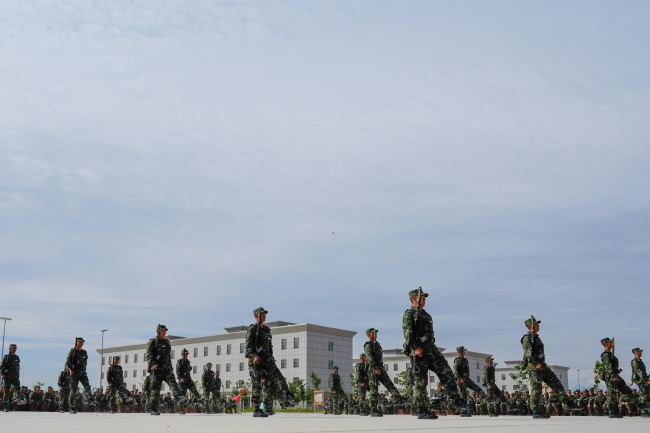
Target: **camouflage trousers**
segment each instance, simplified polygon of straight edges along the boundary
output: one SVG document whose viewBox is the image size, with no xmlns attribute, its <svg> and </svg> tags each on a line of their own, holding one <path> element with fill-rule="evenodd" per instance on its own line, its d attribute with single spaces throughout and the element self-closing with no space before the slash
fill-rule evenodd
<svg viewBox="0 0 650 433">
<path fill-rule="evenodd" d="M 123 398 L 124 394 L 121 390 L 121 385 L 114 386 L 108 386 L 106 395 L 106 399 L 111 410 L 116 410 L 118 405 L 118 398 Z"/>
<path fill-rule="evenodd" d="M 152 371 L 151 380 L 151 395 L 149 401 L 149 411 L 157 411 L 159 402 L 160 392 L 162 383 L 165 382 L 171 389 L 175 399 L 179 399 L 181 394 L 172 369 L 170 368 L 159 368 Z"/>
<path fill-rule="evenodd" d="M 68 401 L 70 409 L 74 408 L 77 397 L 77 391 L 79 388 L 79 383 L 80 381 L 84 388 L 84 394 L 89 397 L 91 392 L 91 389 L 86 371 L 79 371 L 81 372 L 76 372 L 70 377 L 70 381 L 69 388 L 70 389 Z"/>
<path fill-rule="evenodd" d="M 59 388 L 59 393 L 58 400 L 59 410 L 65 411 L 69 411 L 70 405 L 69 407 L 69 402 L 68 398 L 70 390 L 69 387 Z"/>
<path fill-rule="evenodd" d="M 342 413 L 341 406 L 341 401 L 343 401 L 346 405 L 350 403 L 349 402 L 344 390 L 340 388 L 330 390 L 333 404 L 333 414 Z"/>
<path fill-rule="evenodd" d="M 639 390 L 638 395 L 638 402 L 640 408 L 648 408 L 650 401 L 650 386 L 645 382 L 635 382 Z"/>
<path fill-rule="evenodd" d="M 542 384 L 545 383 L 556 393 L 561 402 L 565 402 L 568 398 L 566 395 L 565 389 L 555 374 L 546 364 L 542 364 L 542 369 L 538 370 L 532 365 L 528 366 L 528 371 L 530 379 L 531 388 L 530 395 L 530 409 L 535 413 L 544 413 L 544 407 L 542 403 Z"/>
<path fill-rule="evenodd" d="M 362 386 L 358 384 L 356 386 L 357 397 L 358 403 L 357 405 L 360 413 L 364 413 L 368 412 L 368 402 L 366 398 L 367 388 L 367 386 Z"/>
<path fill-rule="evenodd" d="M 188 390 L 197 400 L 200 400 L 200 394 L 199 394 L 195 384 L 194 383 L 191 379 L 185 379 L 185 380 L 181 382 L 179 378 L 179 387 L 180 395 L 184 397 L 187 393 Z"/>
<path fill-rule="evenodd" d="M 466 396 L 467 390 L 468 388 L 479 394 L 483 398 L 485 398 L 485 393 L 481 387 L 479 386 L 469 378 L 465 378 L 464 381 L 466 383 L 461 383 L 460 378 L 456 382 L 459 392 L 461 396 Z"/>
<path fill-rule="evenodd" d="M 415 357 L 414 374 L 414 379 L 415 393 L 413 401 L 413 408 L 416 413 L 422 413 L 428 411 L 429 404 L 428 387 L 429 369 L 437 375 L 448 395 L 449 401 L 455 402 L 461 398 L 457 387 L 453 373 L 448 363 L 435 345 L 424 350 L 422 357 Z"/>
<path fill-rule="evenodd" d="M 382 367 L 381 371 L 381 375 L 376 375 L 374 371 L 369 370 L 369 389 L 370 393 L 369 400 L 370 408 L 372 412 L 376 412 L 378 410 L 377 407 L 379 403 L 379 395 L 378 391 L 379 383 L 383 384 L 390 393 L 390 394 L 395 396 L 401 399 L 401 396 L 399 392 L 384 369 Z"/>
<path fill-rule="evenodd" d="M 9 409 L 12 395 L 11 387 L 13 386 L 16 391 L 20 389 L 20 383 L 18 375 L 12 375 L 6 374 L 3 384 L 4 396 L 3 401 L 3 405 L 5 409 Z"/>
<path fill-rule="evenodd" d="M 614 414 L 619 413 L 618 401 L 616 397 L 616 393 L 619 392 L 625 396 L 632 396 L 632 391 L 622 378 L 618 375 L 614 375 L 610 380 L 606 380 L 607 390 L 607 396 L 606 403 L 608 410 L 609 414 Z M 620 380 L 616 381 L 615 382 L 614 377 L 616 377 Z"/>
<path fill-rule="evenodd" d="M 210 406 L 210 396 L 212 395 L 213 402 L 215 402 L 215 405 L 219 403 L 221 399 L 220 391 L 218 390 L 216 386 L 211 386 L 209 387 L 203 388 L 204 393 L 203 394 L 204 402 L 204 406 L 207 408 L 211 407 Z"/>
<path fill-rule="evenodd" d="M 252 403 L 257 410 L 261 402 L 264 402 L 265 407 L 272 407 L 273 398 L 276 393 L 286 396 L 290 391 L 286 381 L 272 358 L 261 361 L 257 368 L 257 375 L 255 371 L 255 366 L 251 357 L 249 361 L 249 372 L 252 387 L 251 398 Z M 264 385 L 264 400 L 262 400 L 262 395 Z"/>
</svg>

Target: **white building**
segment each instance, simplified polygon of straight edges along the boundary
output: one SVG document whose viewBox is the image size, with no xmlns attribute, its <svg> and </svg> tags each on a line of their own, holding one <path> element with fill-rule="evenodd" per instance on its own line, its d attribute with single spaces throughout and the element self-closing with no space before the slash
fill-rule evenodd
<svg viewBox="0 0 650 433">
<path fill-rule="evenodd" d="M 507 391 L 511 393 L 516 389 L 516 381 L 510 377 L 510 374 L 516 374 L 517 372 L 515 367 L 521 365 L 521 361 L 517 360 L 518 361 L 505 361 L 505 367 L 496 367 L 496 383 L 503 391 Z M 569 367 L 554 365 L 547 366 L 554 372 L 567 391 L 568 389 L 568 375 Z M 529 390 L 530 388 L 529 378 L 524 374 L 524 383 Z"/>
<path fill-rule="evenodd" d="M 272 329 L 274 357 L 278 367 L 289 383 L 296 378 L 302 379 L 308 387 L 314 388 L 309 373 L 313 371 L 322 381 L 321 388 L 326 388 L 332 367 L 338 364 L 345 389 L 351 389 L 349 374 L 353 371 L 348 361 L 352 356 L 352 340 L 356 332 L 305 323 L 298 324 L 276 321 L 265 324 Z M 220 371 L 222 384 L 227 392 L 249 381 L 248 361 L 245 357 L 245 338 L 247 326 L 225 327 L 226 333 L 201 337 L 186 338 L 169 336 L 172 348 L 172 363 L 175 370 L 176 360 L 180 358 L 181 351 L 185 348 L 189 351 L 189 358 L 193 367 L 193 379 L 200 382 L 204 367 L 208 362 L 212 363 L 214 371 Z M 142 389 L 142 384 L 147 374 L 146 349 L 147 341 L 142 344 L 103 348 L 103 358 L 100 354 L 97 383 L 106 386 L 105 381 L 106 371 L 114 356 L 120 356 L 126 385 L 130 389 Z"/>
</svg>

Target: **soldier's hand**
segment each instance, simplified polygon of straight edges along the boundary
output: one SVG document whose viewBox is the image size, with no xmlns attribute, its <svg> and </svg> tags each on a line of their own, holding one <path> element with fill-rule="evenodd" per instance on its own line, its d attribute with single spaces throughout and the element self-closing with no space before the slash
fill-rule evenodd
<svg viewBox="0 0 650 433">
<path fill-rule="evenodd" d="M 538 364 L 534 367 L 538 370 L 542 370 L 543 368 L 542 364 L 540 364 L 542 363 Z"/>
<path fill-rule="evenodd" d="M 422 357 L 423 353 L 423 352 L 422 348 L 416 348 L 414 352 L 418 357 Z"/>
<path fill-rule="evenodd" d="M 180 382 L 183 383 L 184 383 L 185 379 L 184 378 L 180 378 Z"/>
<path fill-rule="evenodd" d="M 464 378 L 460 378 L 460 383 L 463 384 L 465 383 L 465 379 Z"/>
<path fill-rule="evenodd" d="M 618 376 L 614 376 L 612 379 L 615 381 L 620 381 L 620 378 Z"/>
<path fill-rule="evenodd" d="M 378 368 L 374 370 L 375 374 L 379 376 L 380 376 L 382 372 L 381 369 Z"/>
<path fill-rule="evenodd" d="M 153 364 L 155 365 L 151 368 L 154 370 L 157 370 L 158 368 L 158 364 Z"/>
<path fill-rule="evenodd" d="M 260 357 L 258 355 L 255 355 L 254 359 L 253 357 L 253 360 L 255 364 L 259 364 L 260 362 Z"/>
<path fill-rule="evenodd" d="M 629 384 L 629 386 L 633 386 L 634 382 L 633 384 L 633 381 L 630 381 Z"/>
<path fill-rule="evenodd" d="M 649 381 L 648 379 L 647 384 L 650 385 L 650 380 Z"/>
<path fill-rule="evenodd" d="M 74 371 L 73 370 L 69 370 L 70 377 L 71 376 L 75 375 L 74 374 Z"/>
</svg>

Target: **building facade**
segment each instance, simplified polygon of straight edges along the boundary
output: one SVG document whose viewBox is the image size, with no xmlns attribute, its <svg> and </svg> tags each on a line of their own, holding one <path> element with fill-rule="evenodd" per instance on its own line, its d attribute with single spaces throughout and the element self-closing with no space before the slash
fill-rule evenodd
<svg viewBox="0 0 650 433">
<path fill-rule="evenodd" d="M 331 371 L 331 366 L 338 364 L 346 389 L 351 388 L 349 374 L 353 371 L 348 361 L 352 356 L 352 341 L 357 332 L 305 323 L 301 324 L 277 321 L 265 324 L 272 330 L 274 357 L 278 367 L 289 383 L 296 378 L 302 379 L 307 387 L 314 388 L 309 374 L 313 371 L 322 381 L 321 388 L 326 387 Z M 213 366 L 213 371 L 219 371 L 223 390 L 229 392 L 236 388 L 242 388 L 250 379 L 248 368 L 248 360 L 245 356 L 245 339 L 247 326 L 226 327 L 223 334 L 189 338 L 169 336 L 172 348 L 172 363 L 174 367 L 183 349 L 187 349 L 193 369 L 193 379 L 200 381 L 205 366 L 209 361 Z M 114 356 L 120 356 L 125 378 L 125 384 L 130 389 L 141 389 L 147 373 L 146 347 L 147 341 L 142 344 L 104 348 L 102 358 L 100 350 L 97 384 L 106 386 L 105 379 L 106 371 Z"/>
<path fill-rule="evenodd" d="M 505 366 L 501 367 L 496 366 L 496 384 L 504 391 L 512 392 L 517 389 L 517 380 L 512 378 L 510 374 L 517 375 L 517 366 L 521 365 L 521 361 L 517 360 L 518 361 L 504 361 Z M 554 365 L 547 366 L 554 372 L 564 387 L 568 390 L 568 377 L 569 367 Z M 527 389 L 530 389 L 530 383 L 528 375 L 524 374 L 522 378 Z"/>
</svg>

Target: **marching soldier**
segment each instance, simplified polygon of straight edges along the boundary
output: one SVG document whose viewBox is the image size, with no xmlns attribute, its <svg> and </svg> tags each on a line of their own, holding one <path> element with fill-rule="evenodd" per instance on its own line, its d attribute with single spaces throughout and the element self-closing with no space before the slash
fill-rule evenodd
<svg viewBox="0 0 650 433">
<path fill-rule="evenodd" d="M 360 355 L 360 362 L 355 365 L 356 383 L 357 390 L 357 394 L 359 402 L 358 406 L 359 410 L 359 415 L 366 416 L 368 415 L 368 405 L 366 399 L 366 394 L 368 389 L 369 381 L 369 377 L 367 369 L 366 358 L 365 352 Z"/>
<path fill-rule="evenodd" d="M 332 398 L 333 404 L 333 415 L 341 415 L 341 400 L 346 404 L 350 403 L 349 402 L 345 392 L 342 387 L 341 379 L 338 373 L 339 369 L 338 366 L 334 366 L 333 371 L 330 376 L 329 381 L 329 386 Z"/>
<path fill-rule="evenodd" d="M 189 352 L 185 347 L 181 353 L 181 357 L 176 364 L 176 375 L 178 376 L 180 393 L 182 396 L 186 396 L 188 389 L 197 400 L 201 398 L 191 377 L 192 368 L 191 363 L 188 358 Z M 181 404 L 179 407 L 179 413 L 183 414 L 185 413 Z"/>
<path fill-rule="evenodd" d="M 462 394 L 466 394 L 468 388 L 472 390 L 482 398 L 486 397 L 484 391 L 471 379 L 470 374 L 469 363 L 465 357 L 466 350 L 463 345 L 456 349 L 458 356 L 454 361 L 454 373 L 456 377 L 458 390 Z M 460 416 L 472 416 L 468 413 L 464 413 Z"/>
<path fill-rule="evenodd" d="M 213 400 L 218 402 L 220 400 L 217 396 L 219 395 L 216 389 L 215 379 L 215 375 L 212 369 L 212 363 L 208 362 L 202 376 L 202 385 L 203 389 L 204 405 L 206 413 L 211 413 L 210 397 L 211 393 Z"/>
<path fill-rule="evenodd" d="M 642 413 L 641 416 L 646 417 L 650 417 L 650 412 L 648 411 L 650 400 L 650 380 L 647 373 L 645 363 L 641 360 L 642 356 L 643 350 L 637 347 L 631 350 L 635 357 L 631 362 L 632 372 L 632 378 L 629 384 L 631 386 L 635 383 L 639 390 L 639 396 L 638 400 L 640 409 Z"/>
<path fill-rule="evenodd" d="M 181 397 L 179 388 L 175 378 L 171 361 L 171 343 L 166 337 L 168 329 L 165 325 L 159 324 L 156 329 L 157 333 L 156 337 L 149 340 L 146 351 L 146 357 L 151 377 L 151 395 L 149 405 L 150 415 L 161 415 L 158 411 L 158 403 L 162 382 L 165 381 L 172 390 L 175 399 L 181 404 L 187 399 Z"/>
<path fill-rule="evenodd" d="M 69 414 L 76 414 L 75 405 L 77 398 L 77 392 L 79 389 L 79 382 L 81 382 L 84 388 L 84 393 L 87 400 L 91 399 L 91 389 L 86 370 L 88 358 L 87 352 L 83 348 L 85 341 L 82 337 L 76 337 L 75 342 L 75 347 L 69 350 L 66 362 L 70 378 L 70 389 L 68 402 L 69 404 Z"/>
<path fill-rule="evenodd" d="M 390 393 L 393 396 L 401 401 L 402 397 L 388 375 L 383 362 L 383 350 L 380 344 L 377 340 L 377 335 L 378 331 L 374 328 L 370 328 L 365 331 L 369 339 L 364 345 L 364 349 L 366 356 L 366 360 L 368 367 L 369 384 L 370 394 L 370 408 L 372 417 L 381 417 L 382 413 L 378 409 L 378 391 L 379 383 L 382 383 Z"/>
<path fill-rule="evenodd" d="M 112 365 L 107 369 L 107 377 L 108 389 L 106 397 L 112 414 L 117 413 L 118 404 L 118 400 L 124 398 L 124 395 L 122 386 L 124 382 L 123 368 L 119 364 L 120 360 L 120 356 L 114 356 Z"/>
<path fill-rule="evenodd" d="M 486 388 L 488 392 L 489 398 L 486 402 L 490 416 L 498 416 L 499 412 L 498 408 L 500 403 L 490 400 L 497 400 L 500 402 L 507 402 L 501 391 L 495 383 L 496 374 L 493 357 L 490 356 L 485 359 L 486 364 L 483 370 L 483 384 Z"/>
<path fill-rule="evenodd" d="M 18 355 L 16 355 L 17 348 L 17 344 L 10 344 L 9 349 L 9 353 L 3 356 L 0 366 L 0 372 L 3 382 L 4 397 L 3 400 L 4 412 L 9 412 L 9 410 L 12 394 L 12 385 L 16 391 L 20 388 L 20 382 L 19 378 L 20 374 L 20 359 Z"/>
<path fill-rule="evenodd" d="M 601 369 L 597 376 L 605 382 L 607 386 L 607 405 L 609 414 L 609 418 L 624 418 L 618 407 L 616 393 L 619 392 L 624 395 L 628 396 L 632 396 L 632 391 L 619 374 L 622 370 L 619 367 L 619 363 L 618 359 L 614 354 L 612 349 L 614 344 L 613 340 L 607 337 L 600 340 L 605 350 L 601 355 Z"/>
</svg>

